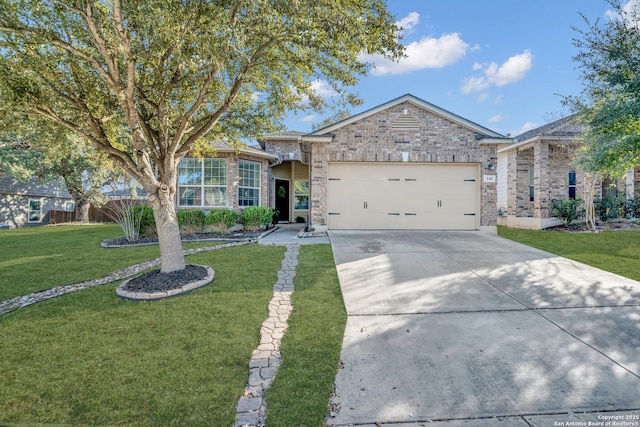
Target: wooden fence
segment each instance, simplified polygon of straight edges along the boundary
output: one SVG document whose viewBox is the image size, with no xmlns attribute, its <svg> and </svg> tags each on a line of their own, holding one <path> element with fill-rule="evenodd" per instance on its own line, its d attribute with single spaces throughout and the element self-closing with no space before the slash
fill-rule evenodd
<svg viewBox="0 0 640 427">
<path fill-rule="evenodd" d="M 115 206 L 120 202 L 116 200 L 117 201 L 110 201 L 101 207 L 90 206 L 89 215 L 89 222 L 97 222 L 106 223 L 115 222 L 112 218 Z M 57 224 L 71 222 L 75 222 L 76 218 L 76 212 L 56 211 L 51 210 L 49 214 L 49 224 Z M 142 205 L 146 205 L 148 204 L 146 200 L 138 200 L 136 204 Z"/>
</svg>

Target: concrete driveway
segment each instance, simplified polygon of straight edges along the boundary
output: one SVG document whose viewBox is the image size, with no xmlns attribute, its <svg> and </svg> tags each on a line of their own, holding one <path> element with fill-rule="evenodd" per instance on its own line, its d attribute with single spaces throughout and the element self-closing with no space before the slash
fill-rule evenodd
<svg viewBox="0 0 640 427">
<path fill-rule="evenodd" d="M 485 233 L 477 232 L 423 232 L 331 231 L 330 236 L 348 316 L 341 357 L 342 365 L 336 376 L 336 391 L 331 407 L 335 410 L 328 419 L 328 425 L 380 425 L 402 423 L 473 427 L 494 425 L 535 426 L 584 425 L 590 422 L 629 422 L 615 425 L 640 426 L 640 283 Z"/>
</svg>

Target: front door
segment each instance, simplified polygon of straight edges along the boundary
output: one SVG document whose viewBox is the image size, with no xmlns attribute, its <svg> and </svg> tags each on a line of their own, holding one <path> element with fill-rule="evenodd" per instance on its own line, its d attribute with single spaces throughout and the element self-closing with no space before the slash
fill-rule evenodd
<svg viewBox="0 0 640 427">
<path fill-rule="evenodd" d="M 275 207 L 278 212 L 277 217 L 277 222 L 289 222 L 290 220 L 289 213 L 290 209 L 289 184 L 289 180 L 285 180 L 275 179 Z"/>
</svg>

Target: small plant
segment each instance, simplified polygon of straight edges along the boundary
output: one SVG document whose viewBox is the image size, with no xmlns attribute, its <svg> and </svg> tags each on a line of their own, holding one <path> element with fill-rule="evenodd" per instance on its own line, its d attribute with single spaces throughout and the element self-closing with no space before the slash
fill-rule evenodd
<svg viewBox="0 0 640 427">
<path fill-rule="evenodd" d="M 141 206 L 139 205 L 132 208 L 134 212 L 135 217 L 140 218 L 139 230 L 141 236 L 150 237 L 154 237 L 157 235 L 154 215 L 152 207 L 146 206 Z"/>
<path fill-rule="evenodd" d="M 274 213 L 272 209 L 268 207 L 262 206 L 252 206 L 246 208 L 242 213 L 242 223 L 245 229 L 251 231 L 255 231 L 264 228 L 272 222 L 273 217 Z"/>
<path fill-rule="evenodd" d="M 204 225 L 205 219 L 205 215 L 203 211 L 197 210 L 179 210 L 176 214 L 178 221 L 179 226 L 188 225 L 196 226 L 200 226 Z"/>
<path fill-rule="evenodd" d="M 240 216 L 239 212 L 229 209 L 215 209 L 210 212 L 205 218 L 205 225 L 213 231 L 223 232 L 227 230 L 237 223 Z"/>
<path fill-rule="evenodd" d="M 176 214 L 181 234 L 190 236 L 194 235 L 203 230 L 205 221 L 205 215 L 203 211 L 197 210 L 179 210 Z"/>
<path fill-rule="evenodd" d="M 594 206 L 595 212 L 602 222 L 606 222 L 612 219 L 616 218 L 620 218 L 624 215 L 625 211 L 625 206 L 626 202 L 624 196 L 609 196 L 600 200 L 594 201 Z"/>
<path fill-rule="evenodd" d="M 640 197 L 635 197 L 637 198 L 629 199 L 627 200 L 625 206 L 625 213 L 626 217 L 631 218 L 640 218 Z"/>
<path fill-rule="evenodd" d="M 584 215 L 584 208 L 580 208 L 584 200 L 578 198 L 574 199 L 555 199 L 551 200 L 552 210 L 551 215 L 562 220 L 565 226 L 567 226 Z"/>
</svg>

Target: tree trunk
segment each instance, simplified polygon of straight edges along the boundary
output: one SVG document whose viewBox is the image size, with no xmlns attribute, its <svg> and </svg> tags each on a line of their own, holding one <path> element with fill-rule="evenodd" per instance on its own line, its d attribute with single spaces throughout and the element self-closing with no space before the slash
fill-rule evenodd
<svg viewBox="0 0 640 427">
<path fill-rule="evenodd" d="M 159 198 L 152 198 L 151 203 L 154 213 L 161 255 L 161 272 L 166 273 L 183 270 L 185 269 L 185 263 L 177 218 L 175 212 L 175 207 L 173 202 L 162 204 Z"/>
<path fill-rule="evenodd" d="M 76 219 L 75 217 L 76 222 L 89 223 L 89 213 L 91 202 L 88 200 L 77 201 L 76 212 Z"/>
</svg>

